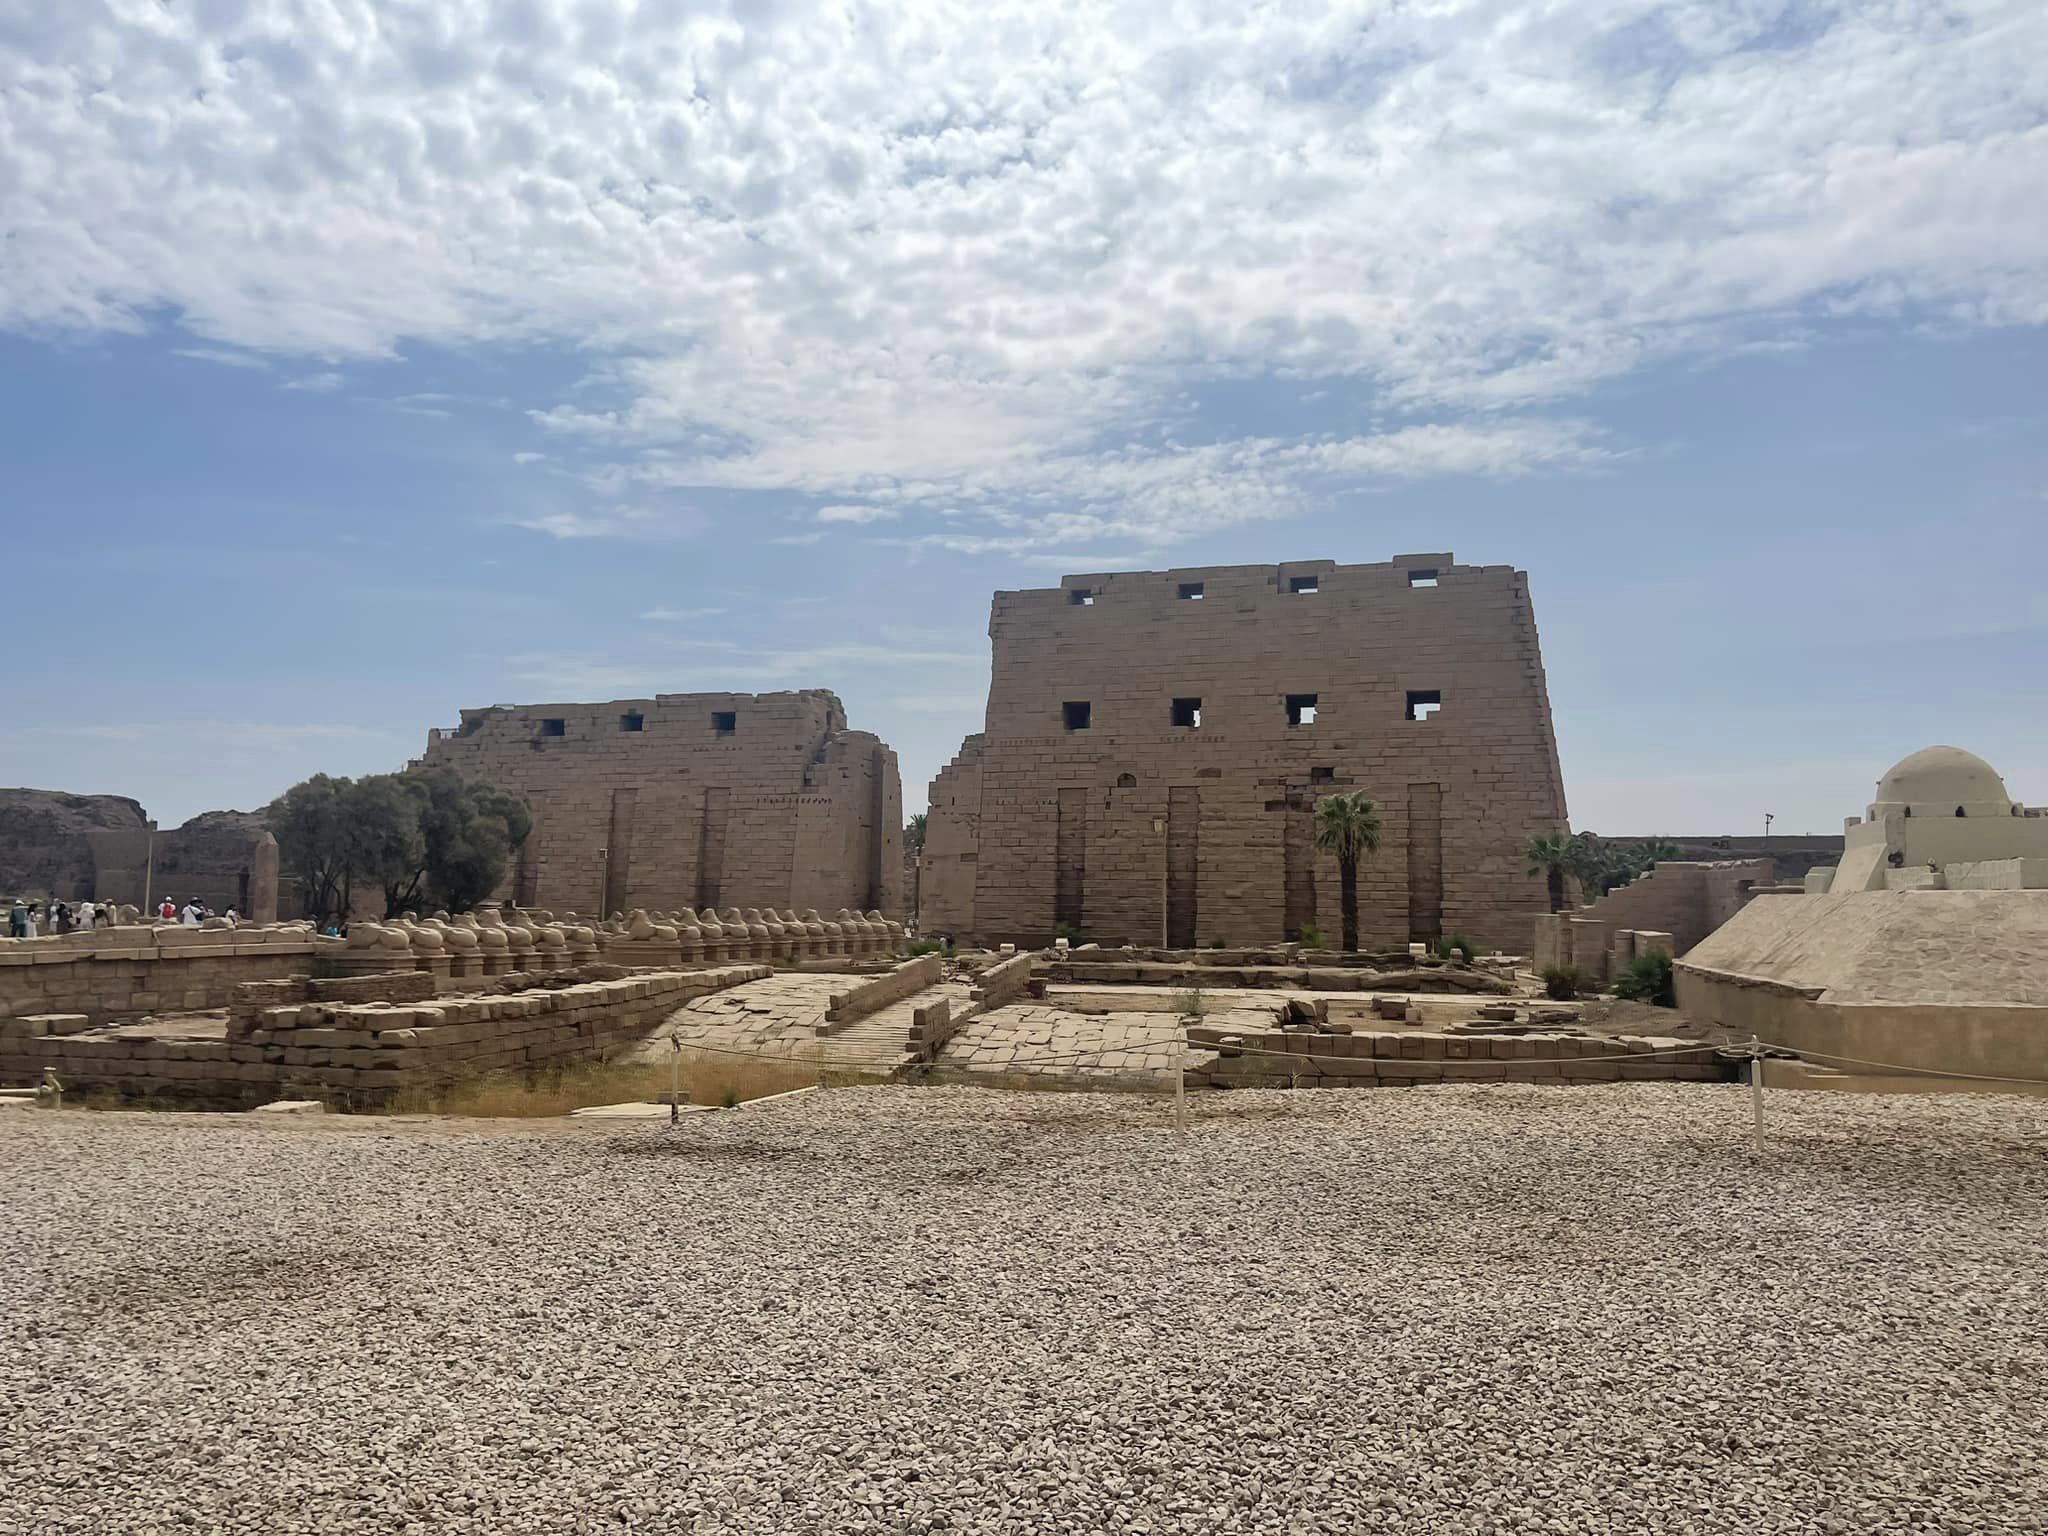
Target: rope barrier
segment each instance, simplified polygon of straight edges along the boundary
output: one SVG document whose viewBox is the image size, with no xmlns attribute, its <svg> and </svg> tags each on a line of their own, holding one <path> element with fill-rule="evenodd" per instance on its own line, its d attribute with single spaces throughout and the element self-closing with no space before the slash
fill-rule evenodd
<svg viewBox="0 0 2048 1536">
<path fill-rule="evenodd" d="M 1810 1058 L 1823 1062 L 1851 1064 L 1878 1068 L 1891 1073 L 1964 1080 L 2048 1086 L 2048 1079 L 1958 1072 L 1881 1062 L 1809 1050 L 1804 1048 L 1766 1047 L 1766 1053 L 1802 1060 Z"/>
</svg>

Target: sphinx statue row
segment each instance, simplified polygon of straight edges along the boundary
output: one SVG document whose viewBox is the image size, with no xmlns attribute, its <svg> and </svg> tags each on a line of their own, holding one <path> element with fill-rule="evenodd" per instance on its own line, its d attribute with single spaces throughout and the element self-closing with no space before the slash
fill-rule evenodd
<svg viewBox="0 0 2048 1536">
<path fill-rule="evenodd" d="M 863 914 L 843 909 L 833 917 L 757 908 L 651 913 L 641 908 L 594 925 L 577 920 L 576 914 L 487 908 L 471 913 L 403 917 L 351 924 L 347 939 L 335 942 L 330 958 L 341 975 L 420 969 L 450 983 L 535 971 L 557 971 L 601 960 L 628 966 L 690 967 L 713 964 L 888 956 L 903 947 L 904 927 L 873 912 Z"/>
<path fill-rule="evenodd" d="M 874 911 L 865 914 L 845 909 L 826 919 L 815 908 L 804 911 L 730 907 L 722 911 L 681 909 L 666 913 L 636 909 L 628 915 L 616 914 L 602 926 L 600 937 L 608 960 L 630 965 L 794 962 L 813 959 L 882 957 L 897 952 L 904 943 L 904 927 Z"/>
</svg>

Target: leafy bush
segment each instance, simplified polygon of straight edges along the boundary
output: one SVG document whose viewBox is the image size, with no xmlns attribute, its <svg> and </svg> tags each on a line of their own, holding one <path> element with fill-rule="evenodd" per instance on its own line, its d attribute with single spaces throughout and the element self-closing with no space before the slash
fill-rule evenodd
<svg viewBox="0 0 2048 1536">
<path fill-rule="evenodd" d="M 918 940 L 908 946 L 906 952 L 909 957 L 914 959 L 930 954 L 937 954 L 943 959 L 952 959 L 955 951 L 949 941 L 941 940 Z"/>
<path fill-rule="evenodd" d="M 1481 951 L 1475 943 L 1462 934 L 1438 938 L 1435 943 L 1435 952 L 1440 959 L 1447 960 L 1462 958 L 1467 965 L 1476 960 Z"/>
<path fill-rule="evenodd" d="M 1062 922 L 1055 924 L 1054 940 L 1065 939 L 1071 948 L 1083 943 L 1083 935 L 1081 930 L 1073 924 Z"/>
<path fill-rule="evenodd" d="M 1220 937 L 1213 937 L 1210 942 L 1210 948 L 1220 950 L 1227 947 L 1225 940 Z"/>
<path fill-rule="evenodd" d="M 1303 924 L 1300 929 L 1300 943 L 1306 948 L 1319 950 L 1327 948 L 1327 938 L 1323 930 L 1315 924 Z"/>
<path fill-rule="evenodd" d="M 1540 974 L 1543 982 L 1546 996 L 1555 1001 L 1569 1001 L 1577 997 L 1582 974 L 1576 966 L 1550 966 L 1543 969 Z"/>
<path fill-rule="evenodd" d="M 1675 1007 L 1675 990 L 1672 958 L 1668 953 L 1657 951 L 1636 958 L 1615 982 L 1613 990 L 1616 997 L 1668 1008 Z"/>
</svg>

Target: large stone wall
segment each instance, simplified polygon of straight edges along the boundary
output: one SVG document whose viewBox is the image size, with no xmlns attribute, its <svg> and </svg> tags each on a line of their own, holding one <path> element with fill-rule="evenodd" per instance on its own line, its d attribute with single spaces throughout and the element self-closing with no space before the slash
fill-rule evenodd
<svg viewBox="0 0 2048 1536">
<path fill-rule="evenodd" d="M 873 734 L 848 730 L 841 701 L 827 690 L 768 694 L 678 694 L 597 704 L 556 704 L 464 710 L 460 728 L 430 733 L 425 765 L 451 767 L 524 796 L 534 811 L 534 828 L 501 894 L 521 903 L 600 915 L 626 909 L 747 906 L 904 911 L 901 793 L 895 754 Z"/>
<path fill-rule="evenodd" d="M 1546 890 L 1522 857 L 1529 836 L 1565 826 L 1565 802 L 1526 575 L 1506 566 L 1462 566 L 1440 553 L 1360 566 L 1328 562 L 1071 576 L 1057 589 L 996 593 L 992 609 L 993 672 L 986 722 L 933 784 L 921 894 L 921 930 L 985 942 L 1043 943 L 1063 921 L 1096 940 L 1177 944 L 1276 942 L 1312 922 L 1334 937 L 1339 924 L 1337 866 L 1313 847 L 1313 805 L 1323 793 L 1359 790 L 1378 802 L 1383 848 L 1360 869 L 1361 937 L 1385 943 L 1459 932 L 1490 945 L 1526 951 Z M 1289 699 L 1313 695 L 1313 722 L 1290 723 Z M 1188 723 L 1180 700 L 1199 700 L 1199 726 Z M 1087 705 L 1085 729 L 1066 706 Z"/>
</svg>

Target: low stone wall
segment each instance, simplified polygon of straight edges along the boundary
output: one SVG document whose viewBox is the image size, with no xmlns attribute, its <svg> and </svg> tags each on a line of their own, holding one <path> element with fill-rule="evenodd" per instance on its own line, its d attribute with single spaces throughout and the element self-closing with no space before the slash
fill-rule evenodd
<svg viewBox="0 0 2048 1536">
<path fill-rule="evenodd" d="M 276 1005 L 233 1019 L 229 1038 L 155 1038 L 130 1030 L 80 1034 L 75 1028 L 25 1035 L 29 1019 L 0 1024 L 0 1079 L 33 1080 L 51 1067 L 69 1091 L 111 1091 L 207 1107 L 241 1107 L 279 1097 L 320 1099 L 354 1108 L 377 1107 L 405 1089 L 428 1089 L 464 1075 L 602 1057 L 609 1049 L 638 1041 L 691 998 L 770 974 L 770 967 L 749 965 L 681 973 L 655 973 L 505 994 L 398 1003 L 309 1001 Z"/>
<path fill-rule="evenodd" d="M 1382 991 L 1510 995 L 1513 986 L 1497 972 L 1448 963 L 1384 970 L 1357 967 L 1285 966 L 1195 966 L 1176 960 L 1155 962 L 1093 959 L 1085 950 L 1068 959 L 1040 955 L 1034 972 L 1038 977 L 1059 985 L 1132 985 L 1227 989 L 1293 989 L 1329 992 Z"/>
<path fill-rule="evenodd" d="M 1032 980 L 1039 957 L 1036 953 L 1027 951 L 981 972 L 975 980 L 970 1000 L 977 1011 L 985 1011 L 1004 1006 L 1024 993 Z"/>
<path fill-rule="evenodd" d="M 935 985 L 940 981 L 942 970 L 940 956 L 932 954 L 901 963 L 879 977 L 858 983 L 846 991 L 831 994 L 827 1009 L 825 1033 L 829 1033 L 834 1026 L 843 1026 Z"/>
<path fill-rule="evenodd" d="M 316 958 L 339 952 L 342 941 L 320 938 L 304 928 L 200 928 L 177 926 L 137 926 L 26 940 L 0 940 L 0 1019 L 47 1014 L 83 1014 L 94 1022 L 155 1012 L 207 1010 L 229 1006 L 238 985 L 312 971 Z"/>
<path fill-rule="evenodd" d="M 954 1019 L 949 1001 L 942 1000 L 914 1010 L 913 1023 L 908 1038 L 908 1051 L 920 1061 L 929 1062 L 935 1059 L 964 1023 L 968 1015 L 964 1012 L 958 1020 Z"/>
<path fill-rule="evenodd" d="M 1567 1035 L 1456 1036 L 1415 1031 L 1347 1034 L 1294 1031 L 1248 1034 L 1196 1027 L 1188 1030 L 1189 1043 L 1217 1049 L 1216 1059 L 1187 1073 L 1189 1087 L 1369 1087 L 1465 1080 L 1564 1083 L 1628 1081 L 1723 1081 L 1734 1077 L 1733 1066 L 1718 1059 L 1712 1048 L 1671 1038 L 1641 1037 L 1611 1039 Z M 1642 1051 L 1669 1050 L 1683 1053 L 1644 1059 Z"/>
</svg>

